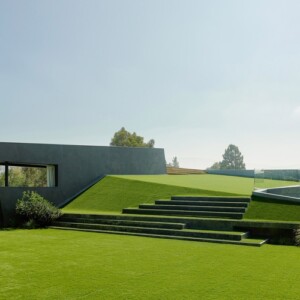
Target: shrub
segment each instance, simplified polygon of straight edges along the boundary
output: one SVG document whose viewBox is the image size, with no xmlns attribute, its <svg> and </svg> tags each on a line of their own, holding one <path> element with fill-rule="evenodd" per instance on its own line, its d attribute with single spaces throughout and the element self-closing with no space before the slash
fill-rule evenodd
<svg viewBox="0 0 300 300">
<path fill-rule="evenodd" d="M 22 198 L 17 201 L 16 208 L 16 214 L 21 217 L 25 224 L 30 224 L 29 228 L 30 227 L 44 227 L 51 224 L 54 220 L 61 216 L 61 211 L 37 193 L 33 191 L 27 191 L 23 193 Z"/>
</svg>

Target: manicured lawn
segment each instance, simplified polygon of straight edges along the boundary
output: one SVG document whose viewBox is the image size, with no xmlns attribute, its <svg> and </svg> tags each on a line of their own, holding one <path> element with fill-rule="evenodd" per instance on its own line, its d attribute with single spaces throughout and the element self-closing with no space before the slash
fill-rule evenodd
<svg viewBox="0 0 300 300">
<path fill-rule="evenodd" d="M 295 247 L 266 245 L 260 248 L 169 240 L 91 233 L 64 231 L 48 229 L 44 230 L 24 230 L 0 231 L 0 281 L 0 299 L 156 299 L 295 299 L 299 299 L 300 291 L 300 248 Z"/>
<path fill-rule="evenodd" d="M 151 299 L 300 299 L 300 248 L 296 247 L 264 245 L 260 248 L 252 247 L 147 238 L 139 237 L 48 229 L 41 230 L 20 230 L 0 231 L 0 299 Z M 221 195 L 250 195 L 253 185 L 252 179 L 213 175 L 189 175 L 187 176 L 107 176 L 63 209 L 67 212 L 120 213 L 123 207 L 136 206 L 141 203 L 148 203 L 177 194 L 186 194 L 216 196 Z M 294 221 L 300 221 L 300 205 L 289 205 L 272 201 L 253 199 L 246 214 L 246 218 Z"/>
<path fill-rule="evenodd" d="M 251 195 L 253 186 L 253 179 L 229 176 L 209 175 L 186 175 L 170 176 L 164 175 L 148 176 L 141 175 L 137 176 L 107 176 L 68 205 L 63 210 L 64 212 L 85 213 L 120 213 L 124 207 L 136 207 L 142 203 L 152 203 L 158 199 L 169 199 L 173 195 L 203 195 L 210 196 Z M 261 200 L 254 198 L 244 217 L 247 219 L 289 221 L 300 221 L 300 205 L 281 202 L 274 200 Z M 276 181 L 270 180 L 270 185 L 277 186 L 288 184 L 292 182 Z"/>
<path fill-rule="evenodd" d="M 254 183 L 254 178 L 247 178 L 232 176 L 204 174 L 201 175 L 129 175 L 115 176 L 115 177 L 146 182 L 156 183 L 170 185 L 207 190 L 217 192 L 229 193 L 233 193 L 241 195 L 251 195 L 253 189 Z M 294 185 L 299 183 L 290 181 L 268 180 L 264 180 L 264 185 L 267 187 L 277 187 L 281 186 Z"/>
<path fill-rule="evenodd" d="M 291 203 L 284 201 L 277 200 L 264 198 L 253 197 L 249 207 L 244 216 L 245 219 L 274 220 L 281 221 L 300 221 L 300 204 Z"/>
<path fill-rule="evenodd" d="M 128 179 L 124 177 L 107 176 L 99 182 L 77 198 L 63 209 L 66 212 L 78 212 L 85 213 L 110 212 L 117 213 L 121 212 L 123 208 L 137 206 L 141 203 L 152 203 L 158 199 L 169 199 L 173 195 L 183 194 L 206 195 L 210 196 L 225 195 L 236 195 L 233 193 L 229 193 L 185 187 L 181 186 L 170 185 L 148 182 L 149 181 L 144 182 L 139 180 Z"/>
</svg>

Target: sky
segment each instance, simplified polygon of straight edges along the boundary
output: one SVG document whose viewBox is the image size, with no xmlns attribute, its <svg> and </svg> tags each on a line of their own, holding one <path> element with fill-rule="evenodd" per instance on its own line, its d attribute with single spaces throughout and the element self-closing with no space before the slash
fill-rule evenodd
<svg viewBox="0 0 300 300">
<path fill-rule="evenodd" d="M 164 148 L 167 162 L 176 155 L 181 167 L 205 169 L 215 162 L 222 160 L 222 155 L 229 144 L 236 144 L 243 155 L 247 168 L 300 168 L 300 17 L 300 1 L 296 0 L 225 0 L 104 0 L 0 0 L 0 103 L 1 107 L 0 128 L 0 142 L 15 142 L 96 145 L 108 145 L 114 133 L 123 127 L 144 137 L 146 142 L 153 137 L 156 148 Z"/>
</svg>

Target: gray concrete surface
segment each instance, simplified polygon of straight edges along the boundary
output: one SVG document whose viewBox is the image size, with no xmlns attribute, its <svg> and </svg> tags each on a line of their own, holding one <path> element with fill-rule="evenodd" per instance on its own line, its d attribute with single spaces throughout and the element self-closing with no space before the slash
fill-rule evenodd
<svg viewBox="0 0 300 300">
<path fill-rule="evenodd" d="M 98 179 L 105 175 L 122 174 L 166 174 L 164 149 L 152 148 L 107 147 L 103 146 L 89 146 L 67 145 L 43 144 L 15 143 L 10 143 L 0 142 L 0 162 L 28 164 L 57 165 L 58 169 L 58 185 L 55 187 L 35 188 L 9 187 L 0 187 L 0 225 L 5 226 L 9 225 L 9 221 L 14 215 L 15 205 L 17 200 L 25 190 L 32 190 L 36 191 L 57 206 L 61 206 L 69 199 Z"/>
</svg>

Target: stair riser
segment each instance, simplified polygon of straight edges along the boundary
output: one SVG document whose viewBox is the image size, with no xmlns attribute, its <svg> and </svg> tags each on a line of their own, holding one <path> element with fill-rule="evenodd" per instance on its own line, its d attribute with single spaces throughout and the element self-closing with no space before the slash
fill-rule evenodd
<svg viewBox="0 0 300 300">
<path fill-rule="evenodd" d="M 167 205 L 145 205 L 141 204 L 140 206 L 139 204 L 139 208 L 144 209 L 159 209 L 176 210 L 195 211 L 202 211 L 221 212 L 232 212 L 245 213 L 245 208 L 225 207 L 213 207 L 203 206 L 205 207 L 199 206 L 187 206 L 179 205 L 181 206 Z"/>
<path fill-rule="evenodd" d="M 167 223 L 168 222 L 163 223 L 142 221 L 134 221 L 120 220 L 106 219 L 108 220 L 103 219 L 99 219 L 85 218 L 87 219 L 81 218 L 72 218 L 64 217 L 66 218 L 61 218 L 57 221 L 72 223 L 77 223 L 96 224 L 111 225 L 128 226 L 147 227 L 156 228 L 177 229 L 183 229 L 185 228 L 185 224 L 179 224 L 173 223 L 175 224 Z"/>
<path fill-rule="evenodd" d="M 157 234 L 189 237 L 208 238 L 214 239 L 231 240 L 235 240 L 240 241 L 241 239 L 246 237 L 246 234 L 242 235 L 237 235 L 218 233 L 212 233 L 192 232 L 176 230 L 160 229 L 156 228 L 148 228 L 128 227 L 114 226 L 95 224 L 83 224 L 85 223 L 78 224 L 63 222 L 56 222 L 53 226 L 64 227 L 68 227 L 84 229 L 89 229 L 113 231 L 128 232 L 134 233 Z"/>
<path fill-rule="evenodd" d="M 230 207 L 248 208 L 248 203 L 232 202 L 227 202 L 207 201 L 191 201 L 185 200 L 187 201 L 179 200 L 157 200 L 156 199 L 155 204 L 160 205 L 184 205 L 191 206 L 195 205 L 196 206 L 213 206 Z"/>
<path fill-rule="evenodd" d="M 200 201 L 210 201 L 229 202 L 241 202 L 248 203 L 250 202 L 250 198 L 242 198 L 236 197 L 238 198 L 224 197 L 201 197 L 183 196 L 173 196 L 172 195 L 171 200 L 175 200 Z"/>
<path fill-rule="evenodd" d="M 228 218 L 241 219 L 244 215 L 240 213 L 226 213 L 206 212 L 202 212 L 184 211 L 166 210 L 162 210 L 154 209 L 156 210 L 146 209 L 123 209 L 123 213 L 130 214 L 144 214 L 149 215 L 147 214 L 156 215 L 177 216 L 181 216 L 202 217 L 217 217 Z"/>
</svg>

